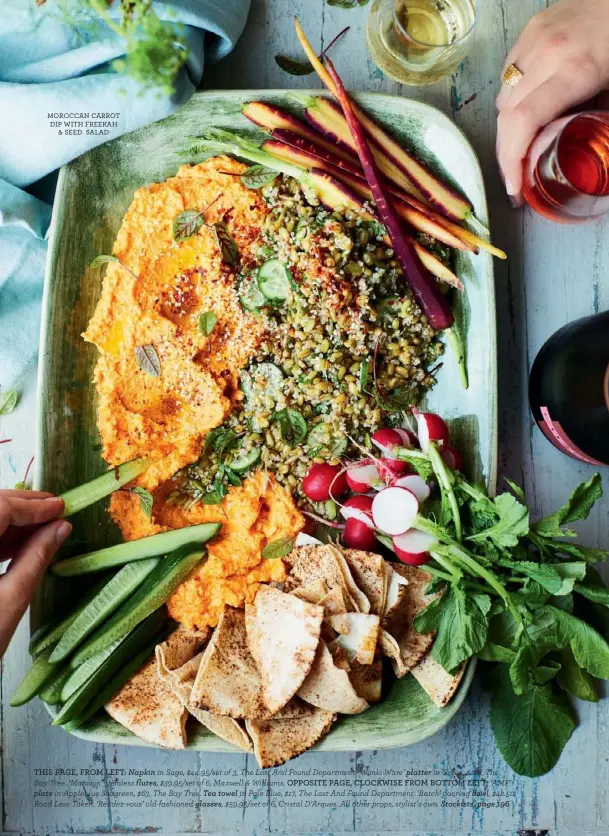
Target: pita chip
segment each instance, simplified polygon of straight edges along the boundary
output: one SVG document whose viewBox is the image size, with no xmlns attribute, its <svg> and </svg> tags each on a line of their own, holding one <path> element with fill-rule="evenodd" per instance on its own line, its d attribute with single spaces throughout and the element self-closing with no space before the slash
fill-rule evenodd
<svg viewBox="0 0 609 836">
<path fill-rule="evenodd" d="M 371 704 L 379 702 L 381 698 L 383 666 L 381 653 L 378 650 L 371 665 L 363 665 L 354 660 L 350 665 L 349 678 L 357 695 Z"/>
<path fill-rule="evenodd" d="M 299 587 L 309 588 L 323 580 L 329 591 L 337 587 L 342 590 L 349 611 L 360 611 L 360 604 L 358 600 L 362 594 L 355 586 L 346 562 L 339 551 L 328 545 L 318 546 L 309 545 L 296 548 L 283 560 L 291 565 L 289 573 L 284 585 L 284 592 L 290 592 Z M 352 586 L 356 589 L 357 599 L 353 596 L 347 580 L 348 575 Z M 370 606 L 366 598 L 366 606 Z"/>
<path fill-rule="evenodd" d="M 243 718 L 261 718 L 268 717 L 270 713 L 263 700 L 263 683 L 255 661 L 248 648 L 244 611 L 226 606 L 202 658 L 191 693 L 189 706 L 196 708 L 203 708 L 213 713 L 238 719 Z"/>
<path fill-rule="evenodd" d="M 188 714 L 181 701 L 173 692 L 169 686 L 158 677 L 156 660 L 153 655 L 105 706 L 106 711 L 111 717 L 138 737 L 152 744 L 172 749 L 184 749 L 187 743 L 185 728 Z"/>
<path fill-rule="evenodd" d="M 271 587 L 261 585 L 253 602 L 246 604 L 245 618 L 248 646 L 262 677 L 264 703 L 273 715 L 285 705 L 298 690 L 312 667 L 319 641 L 324 609 Z"/>
<path fill-rule="evenodd" d="M 342 589 L 335 587 L 317 603 L 324 609 L 324 616 L 348 613 L 347 604 L 345 600 L 345 595 Z"/>
<path fill-rule="evenodd" d="M 210 634 L 194 634 L 180 627 L 172 636 L 169 641 L 157 646 L 156 654 L 159 677 L 167 684 L 183 705 L 201 724 L 218 737 L 246 751 L 252 751 L 252 744 L 241 725 L 233 718 L 214 714 L 204 709 L 195 708 L 189 704 L 193 686 L 204 653 L 200 652 L 187 659 L 197 647 L 195 638 Z"/>
<path fill-rule="evenodd" d="M 346 671 L 342 670 L 335 665 L 331 654 L 324 642 L 320 640 L 312 668 L 298 691 L 298 697 L 310 704 L 335 713 L 348 714 L 358 714 L 365 710 L 369 707 L 368 703 L 357 694 Z"/>
<path fill-rule="evenodd" d="M 432 600 L 432 596 L 425 596 L 425 589 L 431 576 L 418 568 L 403 564 L 391 566 L 393 574 L 400 577 L 408 584 L 390 581 L 387 610 L 382 622 L 381 646 L 384 654 L 390 658 L 395 673 L 398 678 L 402 677 L 421 661 L 433 643 L 434 638 L 433 634 L 420 634 L 414 628 L 414 620 L 417 614 Z"/>
<path fill-rule="evenodd" d="M 387 564 L 382 556 L 358 550 L 348 549 L 342 552 L 355 582 L 359 589 L 364 593 L 370 604 L 369 612 L 380 616 L 383 612 L 386 595 L 388 577 Z"/>
<path fill-rule="evenodd" d="M 329 645 L 331 652 L 336 648 L 340 648 L 346 651 L 349 661 L 356 660 L 362 664 L 369 665 L 373 662 L 379 635 L 379 616 L 362 613 L 346 613 L 327 617 L 325 621 L 338 635 Z"/>
<path fill-rule="evenodd" d="M 261 768 L 278 766 L 310 749 L 329 731 L 336 717 L 332 712 L 304 704 L 300 716 L 287 719 L 277 718 L 266 720 L 246 720 L 246 729 L 253 741 L 256 760 Z"/>
<path fill-rule="evenodd" d="M 323 579 L 319 579 L 308 586 L 298 587 L 290 591 L 290 594 L 294 595 L 299 598 L 310 603 L 317 604 L 328 594 L 328 587 Z"/>
<path fill-rule="evenodd" d="M 412 674 L 435 704 L 441 708 L 446 707 L 456 692 L 463 677 L 467 662 L 463 662 L 454 675 L 450 674 L 437 662 L 432 657 L 429 652 L 420 663 L 411 669 Z"/>
<path fill-rule="evenodd" d="M 370 613 L 370 602 L 364 592 L 359 588 L 354 579 L 350 568 L 341 551 L 334 546 L 328 545 L 327 547 L 333 555 L 339 566 L 346 585 L 348 593 L 356 605 L 356 611 L 364 613 Z"/>
</svg>

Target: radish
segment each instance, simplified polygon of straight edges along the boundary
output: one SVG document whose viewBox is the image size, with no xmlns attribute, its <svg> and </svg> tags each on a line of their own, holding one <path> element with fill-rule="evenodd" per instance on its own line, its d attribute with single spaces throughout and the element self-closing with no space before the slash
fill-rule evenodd
<svg viewBox="0 0 609 836">
<path fill-rule="evenodd" d="M 375 463 L 370 459 L 364 459 L 359 462 L 349 467 L 346 472 L 346 481 L 349 487 L 354 493 L 363 494 L 372 489 L 379 489 L 383 484 L 379 476 Z"/>
<path fill-rule="evenodd" d="M 422 477 L 416 474 L 411 474 L 397 478 L 392 484 L 393 487 L 400 487 L 408 489 L 414 493 L 419 503 L 423 503 L 429 498 L 431 491 L 429 486 Z"/>
<path fill-rule="evenodd" d="M 387 487 L 379 492 L 373 499 L 372 510 L 374 525 L 383 532 L 391 536 L 402 534 L 412 527 L 419 509 L 419 504 L 416 496 L 412 491 L 399 487 Z"/>
<path fill-rule="evenodd" d="M 405 277 L 421 309 L 434 329 L 443 330 L 450 328 L 454 320 L 450 305 L 419 261 L 412 244 L 405 236 L 401 220 L 387 195 L 371 150 L 361 125 L 358 121 L 344 86 L 331 61 L 326 58 L 326 65 L 331 78 L 336 88 L 336 93 L 349 126 L 366 178 L 373 193 L 378 213 L 388 232 L 398 261 Z"/>
<path fill-rule="evenodd" d="M 463 470 L 464 461 L 462 453 L 455 448 L 449 445 L 445 445 L 442 450 L 441 455 L 445 463 L 451 470 Z"/>
<path fill-rule="evenodd" d="M 347 492 L 348 488 L 347 481 L 340 465 L 332 465 L 325 463 L 313 464 L 308 473 L 303 479 L 302 486 L 305 495 L 314 502 L 319 502 L 326 501 L 331 498 L 340 496 Z"/>
<path fill-rule="evenodd" d="M 401 446 L 406 448 L 411 449 L 418 446 L 418 440 L 415 434 L 409 430 L 403 427 L 395 428 L 395 432 L 399 434 L 401 441 Z"/>
<path fill-rule="evenodd" d="M 347 520 L 343 534 L 343 541 L 347 547 L 367 551 L 372 551 L 378 549 L 378 543 L 373 528 L 355 517 L 352 517 Z"/>
<path fill-rule="evenodd" d="M 383 457 L 377 461 L 376 465 L 378 473 L 381 479 L 388 485 L 392 483 L 396 477 L 407 473 L 411 470 L 409 463 L 395 459 Z"/>
<path fill-rule="evenodd" d="M 436 442 L 439 446 L 443 446 L 449 442 L 449 430 L 447 425 L 441 417 L 433 413 L 425 413 L 413 410 L 416 418 L 418 427 L 417 432 L 420 445 L 424 453 L 428 451 L 429 442 Z"/>
<path fill-rule="evenodd" d="M 372 497 L 365 495 L 357 495 L 347 499 L 341 509 L 342 516 L 347 520 L 352 519 L 356 519 L 372 528 L 374 527 L 372 516 Z"/>
<path fill-rule="evenodd" d="M 376 431 L 372 436 L 372 441 L 381 451 L 386 458 L 394 458 L 391 454 L 394 449 L 404 446 L 402 437 L 396 429 L 384 428 Z"/>
<path fill-rule="evenodd" d="M 401 562 L 414 566 L 418 566 L 427 563 L 431 559 L 429 551 L 437 542 L 433 536 L 425 532 L 422 532 L 415 529 L 411 529 L 406 532 L 398 536 L 393 536 L 393 545 L 396 555 Z"/>
</svg>

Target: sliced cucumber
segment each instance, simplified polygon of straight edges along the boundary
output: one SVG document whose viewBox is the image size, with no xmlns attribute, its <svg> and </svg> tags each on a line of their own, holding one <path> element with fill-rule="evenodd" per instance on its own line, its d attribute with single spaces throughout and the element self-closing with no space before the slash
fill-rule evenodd
<svg viewBox="0 0 609 836">
<path fill-rule="evenodd" d="M 138 458 L 113 468 L 101 476 L 76 488 L 69 490 L 61 495 L 65 505 L 62 517 L 68 517 L 104 498 L 134 479 L 146 470 L 149 461 L 145 458 Z"/>
<path fill-rule="evenodd" d="M 75 652 L 71 663 L 78 665 L 102 651 L 120 638 L 125 636 L 153 612 L 162 606 L 178 586 L 205 557 L 205 552 L 201 550 L 193 551 L 191 547 L 182 547 L 163 559 L 128 600 Z"/>
<path fill-rule="evenodd" d="M 347 450 L 348 442 L 345 437 L 337 437 L 332 435 L 330 428 L 324 421 L 317 421 L 311 428 L 307 436 L 306 443 L 308 450 L 316 450 L 316 454 L 328 458 L 338 458 Z"/>
<path fill-rule="evenodd" d="M 50 650 L 47 650 L 35 659 L 17 688 L 10 702 L 11 707 L 20 706 L 28 702 L 40 692 L 54 675 L 57 671 L 57 665 L 49 662 Z"/>
<path fill-rule="evenodd" d="M 48 705 L 56 705 L 62 701 L 62 691 L 64 684 L 70 676 L 71 672 L 67 666 L 61 667 L 58 666 L 54 675 L 47 683 L 40 693 L 40 699 Z"/>
<path fill-rule="evenodd" d="M 279 367 L 272 363 L 265 362 L 253 366 L 247 371 L 241 373 L 241 387 L 247 399 L 251 400 L 255 393 L 254 389 L 261 390 L 271 397 L 276 398 L 281 392 L 283 387 L 284 377 L 283 373 Z"/>
<path fill-rule="evenodd" d="M 273 258 L 264 263 L 258 270 L 258 276 L 257 280 L 259 289 L 266 299 L 273 302 L 285 302 L 289 297 L 291 293 L 291 274 L 287 267 L 277 258 Z"/>
<path fill-rule="evenodd" d="M 244 473 L 252 467 L 259 461 L 261 454 L 260 449 L 252 449 L 238 458 L 227 464 L 229 468 L 236 473 Z"/>
<path fill-rule="evenodd" d="M 59 642 L 52 652 L 49 661 L 54 662 L 62 661 L 120 606 L 125 600 L 129 598 L 159 563 L 161 559 L 157 557 L 129 564 L 123 567 L 103 588 L 98 594 L 82 611 L 61 638 Z"/>
<path fill-rule="evenodd" d="M 75 668 L 71 662 L 69 664 L 69 675 L 63 683 L 61 693 L 61 702 L 66 702 L 79 687 L 87 680 L 114 651 L 124 639 L 119 639 L 103 651 Z"/>
<path fill-rule="evenodd" d="M 174 530 L 128 542 L 57 562 L 51 568 L 52 573 L 64 577 L 73 576 L 100 571 L 109 568 L 166 554 L 188 544 L 201 545 L 213 538 L 221 528 L 221 523 L 206 523 Z"/>
<path fill-rule="evenodd" d="M 118 672 L 113 677 L 91 700 L 83 710 L 79 709 L 72 719 L 62 724 L 62 728 L 69 732 L 81 727 L 111 699 L 117 694 L 126 683 L 150 657 L 155 652 L 155 647 L 165 639 L 169 631 L 166 629 L 159 632 L 152 641 L 133 657 L 125 662 Z"/>
<path fill-rule="evenodd" d="M 251 276 L 243 280 L 239 288 L 240 294 L 239 299 L 242 306 L 246 311 L 251 312 L 257 311 L 266 304 L 266 298 L 262 293 L 258 286 L 257 280 Z"/>
<path fill-rule="evenodd" d="M 53 725 L 62 725 L 73 719 L 85 709 L 111 679 L 141 651 L 143 646 L 148 648 L 151 638 L 157 634 L 165 618 L 163 613 L 153 612 L 124 639 L 96 670 L 71 696 L 64 704 L 53 721 Z"/>
<path fill-rule="evenodd" d="M 107 578 L 105 577 L 92 586 L 74 609 L 70 611 L 68 615 L 61 618 L 62 619 L 52 621 L 44 627 L 38 630 L 30 640 L 29 651 L 31 656 L 35 657 L 44 650 L 52 648 L 59 640 L 87 605 L 94 598 L 107 582 Z"/>
</svg>

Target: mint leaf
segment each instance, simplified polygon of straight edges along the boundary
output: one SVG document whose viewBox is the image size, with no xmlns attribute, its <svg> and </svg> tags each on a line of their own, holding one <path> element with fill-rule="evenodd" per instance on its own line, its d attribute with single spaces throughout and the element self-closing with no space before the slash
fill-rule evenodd
<svg viewBox="0 0 609 836">
<path fill-rule="evenodd" d="M 548 606 L 547 610 L 553 615 L 556 625 L 557 647 L 563 648 L 569 645 L 579 666 L 597 678 L 609 679 L 609 645 L 603 637 L 589 625 L 575 616 L 553 606 Z"/>
<path fill-rule="evenodd" d="M 161 374 L 161 367 L 159 358 L 155 348 L 150 344 L 140 346 L 136 346 L 135 349 L 136 360 L 139 367 L 148 374 L 153 377 L 159 377 Z"/>
<path fill-rule="evenodd" d="M 198 324 L 199 330 L 204 336 L 209 336 L 212 332 L 217 322 L 217 315 L 212 311 L 206 311 L 199 316 Z"/>
<path fill-rule="evenodd" d="M 152 514 L 153 500 L 152 494 L 142 487 L 135 487 L 130 490 L 130 492 L 136 495 L 140 498 L 140 505 L 142 510 L 147 517 L 150 518 Z"/>
<path fill-rule="evenodd" d="M 272 420 L 277 422 L 280 427 L 283 440 L 293 447 L 298 445 L 306 438 L 307 432 L 307 425 L 306 421 L 300 412 L 290 408 L 286 408 L 274 414 Z"/>
<path fill-rule="evenodd" d="M 501 548 L 512 548 L 518 546 L 518 538 L 529 533 L 529 513 L 527 508 L 519 502 L 510 494 L 500 494 L 493 503 L 499 514 L 499 521 L 489 528 L 472 535 L 468 539 L 477 543 L 490 541 Z"/>
<path fill-rule="evenodd" d="M 262 557 L 266 559 L 276 559 L 285 557 L 292 551 L 295 545 L 295 538 L 284 538 L 270 542 L 264 547 L 261 553 Z"/>
<path fill-rule="evenodd" d="M 507 763 L 517 774 L 529 777 L 538 777 L 550 771 L 558 760 L 576 725 L 572 707 L 566 697 L 553 695 L 551 685 L 538 686 L 519 696 L 513 692 L 505 670 L 497 685 L 491 708 L 491 724 L 498 749 Z"/>
<path fill-rule="evenodd" d="M 0 393 L 0 416 L 11 414 L 15 409 L 19 399 L 19 395 L 17 391 L 13 389 Z"/>
<path fill-rule="evenodd" d="M 222 427 L 218 427 L 209 432 L 206 437 L 203 452 L 205 454 L 211 451 L 215 452 L 219 457 L 223 457 L 226 453 L 234 447 L 238 441 L 238 436 L 233 430 Z"/>
<path fill-rule="evenodd" d="M 451 585 L 441 597 L 433 601 L 420 613 L 416 616 L 414 623 L 415 630 L 421 633 L 437 632 L 432 651 L 432 657 L 450 673 L 457 669 L 462 662 L 480 651 L 486 642 L 488 625 L 488 615 L 491 605 L 490 597 L 482 594 L 468 595 L 461 586 Z"/>
<path fill-rule="evenodd" d="M 599 697 L 596 689 L 594 680 L 588 672 L 579 667 L 570 648 L 566 648 L 560 651 L 559 656 L 561 667 L 557 677 L 558 682 L 561 687 L 570 694 L 580 699 L 592 702 L 598 702 Z"/>
<path fill-rule="evenodd" d="M 573 532 L 563 530 L 562 526 L 571 523 L 587 519 L 594 505 L 603 495 L 601 475 L 596 472 L 589 481 L 581 484 L 574 490 L 566 504 L 552 514 L 535 523 L 532 527 L 535 532 L 544 537 L 552 537 L 573 536 Z"/>
</svg>

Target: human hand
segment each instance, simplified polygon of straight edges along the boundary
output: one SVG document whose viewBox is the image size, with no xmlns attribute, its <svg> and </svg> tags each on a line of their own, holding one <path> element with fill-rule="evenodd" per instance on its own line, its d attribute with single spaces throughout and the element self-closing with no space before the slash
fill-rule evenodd
<svg viewBox="0 0 609 836">
<path fill-rule="evenodd" d="M 0 578 L 0 657 L 3 655 L 47 567 L 58 549 L 70 533 L 71 525 L 66 521 L 57 519 L 64 507 L 63 500 L 48 493 L 14 490 L 0 490 L 0 562 L 10 560 L 9 568 Z"/>
<path fill-rule="evenodd" d="M 503 86 L 497 99 L 498 119 L 497 156 L 508 194 L 515 205 L 521 203 L 523 161 L 532 142 L 539 130 L 567 111 L 593 98 L 601 91 L 609 87 L 609 0 L 562 0 L 533 17 L 507 56 L 504 70 L 513 63 L 524 75 L 515 87 Z"/>
</svg>

